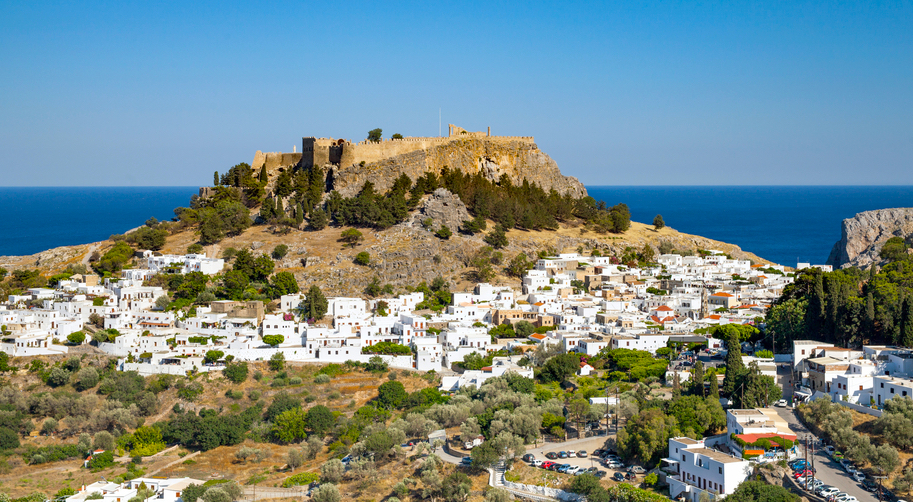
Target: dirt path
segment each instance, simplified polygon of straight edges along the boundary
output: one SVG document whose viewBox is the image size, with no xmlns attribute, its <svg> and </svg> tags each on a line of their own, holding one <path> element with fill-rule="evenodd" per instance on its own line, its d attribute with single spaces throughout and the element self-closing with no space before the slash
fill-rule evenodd
<svg viewBox="0 0 913 502">
<path fill-rule="evenodd" d="M 196 456 L 202 453 L 198 451 L 189 454 L 183 457 L 169 463 L 151 472 L 146 474 L 145 476 L 150 477 L 179 463 L 181 463 Z"/>
<path fill-rule="evenodd" d="M 89 261 L 92 254 L 96 251 L 99 246 L 99 243 L 92 243 L 87 249 L 80 263 L 89 268 Z"/>
</svg>

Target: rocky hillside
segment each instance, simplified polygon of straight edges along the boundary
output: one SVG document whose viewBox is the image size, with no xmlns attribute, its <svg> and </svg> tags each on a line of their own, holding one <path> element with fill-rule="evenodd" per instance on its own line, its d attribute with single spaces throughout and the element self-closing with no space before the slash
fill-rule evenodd
<svg viewBox="0 0 913 502">
<path fill-rule="evenodd" d="M 433 230 L 445 224 L 454 228 L 469 215 L 461 202 L 443 188 L 428 197 L 407 221 L 382 231 L 362 230 L 365 240 L 354 248 L 344 247 L 340 239 L 341 228 L 329 227 L 321 231 L 289 231 L 262 225 L 249 228 L 241 235 L 228 238 L 204 249 L 209 256 L 219 256 L 228 247 L 253 249 L 256 253 L 269 253 L 278 243 L 286 244 L 290 249 L 289 254 L 277 262 L 277 271 L 285 270 L 294 273 L 302 289 L 316 283 L 329 295 L 359 295 L 376 275 L 381 284 L 391 284 L 399 290 L 442 276 L 458 290 L 471 288 L 472 282 L 468 275 L 471 259 L 485 244 L 481 235 L 469 236 L 456 233 L 446 241 L 434 236 Z M 558 231 L 532 231 L 510 230 L 507 234 L 509 245 L 502 251 L 505 263 L 522 251 L 533 259 L 541 249 L 555 252 L 598 249 L 604 254 L 622 255 L 628 246 L 641 250 L 646 243 L 658 251 L 660 243 L 667 242 L 676 250 L 718 249 L 739 258 L 765 264 L 769 261 L 741 250 L 738 246 L 678 232 L 668 227 L 659 230 L 642 223 L 632 222 L 630 229 L 622 234 L 600 234 L 579 226 L 563 225 Z M 57 248 L 30 256 L 0 258 L 0 266 L 10 269 L 38 268 L 47 273 L 59 271 L 72 263 L 86 263 L 93 252 L 103 252 L 114 244 L 111 240 L 87 245 Z M 182 253 L 200 237 L 195 231 L 183 231 L 169 236 L 162 253 Z M 494 282 L 519 288 L 520 280 L 505 274 L 502 266 L 495 267 L 498 274 Z M 354 264 L 355 255 L 362 251 L 369 252 L 372 261 L 367 267 Z"/>
<path fill-rule="evenodd" d="M 387 191 L 399 175 L 404 173 L 414 180 L 428 172 L 438 173 L 445 167 L 472 174 L 481 173 L 485 178 L 494 181 L 506 174 L 514 184 L 519 184 L 525 179 L 540 186 L 547 191 L 554 189 L 561 193 L 569 193 L 575 197 L 586 196 L 586 189 L 576 178 L 562 175 L 555 161 L 534 144 L 521 141 L 491 141 L 484 138 L 473 138 L 453 141 L 434 147 L 404 154 L 364 165 L 343 166 L 333 169 L 332 187 L 346 197 L 355 195 L 362 187 L 365 181 L 372 181 L 379 192 Z"/>
<path fill-rule="evenodd" d="M 833 247 L 827 262 L 837 268 L 854 266 L 865 267 L 880 261 L 879 252 L 886 241 L 895 236 L 906 238 L 913 235 L 913 208 L 890 208 L 859 213 L 853 217 L 843 220 L 841 238 Z"/>
</svg>

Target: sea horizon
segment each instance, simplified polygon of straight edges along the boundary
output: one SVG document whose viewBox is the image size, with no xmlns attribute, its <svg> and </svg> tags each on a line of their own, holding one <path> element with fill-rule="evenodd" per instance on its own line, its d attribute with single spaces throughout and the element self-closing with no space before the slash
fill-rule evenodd
<svg viewBox="0 0 913 502">
<path fill-rule="evenodd" d="M 913 207 L 913 185 L 585 185 L 589 195 L 610 205 L 623 202 L 631 208 L 632 220 L 648 224 L 660 213 L 668 226 L 678 231 L 737 245 L 742 249 L 779 264 L 793 266 L 799 261 L 824 263 L 833 245 L 840 237 L 842 220 L 863 211 L 896 207 Z M 124 186 L 100 186 L 40 186 L 0 187 L 0 208 L 7 217 L 0 221 L 0 256 L 30 255 L 52 248 L 100 241 L 141 225 L 151 216 L 163 221 L 172 218 L 174 208 L 188 206 L 190 197 L 200 189 L 198 185 Z M 23 220 L 30 220 L 29 234 L 20 235 Z"/>
</svg>

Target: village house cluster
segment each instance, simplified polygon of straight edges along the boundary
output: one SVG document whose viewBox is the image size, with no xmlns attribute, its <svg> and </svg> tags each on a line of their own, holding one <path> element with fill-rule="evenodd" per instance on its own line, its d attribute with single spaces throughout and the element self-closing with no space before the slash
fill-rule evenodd
<svg viewBox="0 0 913 502">
<path fill-rule="evenodd" d="M 299 313 L 304 294 L 285 295 L 268 312 L 261 301 L 217 301 L 185 311 L 161 311 L 155 302 L 168 291 L 143 283 L 157 273 L 220 273 L 225 263 L 202 255 L 166 256 L 144 253 L 145 268 L 125 270 L 115 279 L 80 274 L 59 282 L 54 289 L 35 288 L 11 297 L 0 311 L 3 327 L 2 350 L 13 356 L 68 353 L 67 336 L 84 329 L 89 343 L 95 330 L 117 330 L 97 346 L 118 359 L 118 369 L 147 375 L 201 372 L 224 369 L 226 360 L 248 361 L 267 360 L 280 352 L 287 361 L 337 363 L 381 357 L 390 367 L 441 373 L 441 390 L 451 391 L 511 372 L 533 378 L 533 368 L 521 364 L 521 353 L 548 344 L 560 351 L 592 356 L 605 349 L 636 349 L 655 353 L 671 343 L 697 343 L 718 354 L 725 350 L 723 342 L 707 334 L 714 325 L 755 323 L 794 279 L 783 267 L 733 259 L 715 250 L 698 256 L 660 255 L 655 266 L 636 269 L 615 263 L 612 258 L 571 253 L 542 258 L 522 277 L 522 291 L 480 282 L 471 292 L 454 292 L 451 304 L 440 310 L 419 310 L 425 294 L 417 291 L 392 298 L 328 298 L 328 325 L 307 323 Z M 818 393 L 849 403 L 879 406 L 892 397 L 913 395 L 913 352 L 892 347 L 865 347 L 860 350 L 841 349 L 820 342 L 796 341 L 794 353 L 763 359 L 745 355 L 745 363 L 758 362 L 762 373 L 777 378 L 776 361 L 791 367 L 799 400 Z M 732 410 L 727 411 L 727 433 L 703 439 L 675 438 L 669 440 L 669 452 L 662 465 L 672 490 L 697 502 L 702 494 L 723 495 L 732 493 L 751 471 L 742 454 L 792 456 L 796 451 L 751 450 L 760 439 L 796 441 L 796 437 L 772 409 Z M 471 354 L 485 355 L 504 348 L 509 354 L 478 370 L 452 371 L 453 365 Z M 489 333 L 494 327 L 528 321 L 536 330 L 525 337 L 497 339 Z M 682 384 L 690 378 L 690 364 L 672 364 L 666 375 L 667 386 L 676 376 Z M 161 497 L 177 496 L 187 480 L 159 480 Z M 376 354 L 372 347 L 383 342 L 409 347 L 399 355 Z M 591 397 L 592 404 L 617 405 L 616 397 Z M 113 496 L 132 487 L 97 486 Z M 588 375 L 594 368 L 582 362 L 578 375 Z M 88 487 L 73 499 L 92 492 Z"/>
<path fill-rule="evenodd" d="M 452 304 L 440 311 L 416 310 L 425 297 L 419 292 L 379 299 L 329 297 L 330 327 L 306 323 L 296 312 L 305 295 L 283 295 L 276 310 L 267 313 L 262 302 L 215 301 L 187 312 L 160 311 L 154 304 L 167 291 L 143 283 L 154 274 L 198 272 L 214 274 L 222 270 L 225 262 L 198 254 L 179 256 L 143 252 L 146 267 L 122 271 L 120 278 L 101 281 L 93 275 L 77 275 L 60 282 L 55 289 L 30 289 L 24 295 L 10 296 L 0 315 L 4 328 L 2 349 L 13 356 L 67 353 L 66 336 L 85 328 L 93 315 L 103 320 L 104 329 L 115 329 L 120 335 L 98 344 L 100 349 L 120 358 L 118 368 L 143 374 L 180 374 L 221 369 L 228 355 L 237 360 L 266 360 L 279 352 L 289 361 L 327 362 L 366 361 L 376 355 L 365 349 L 383 341 L 410 347 L 410 355 L 380 355 L 393 368 L 443 372 L 443 390 L 452 390 L 512 371 L 532 377 L 532 369 L 518 365 L 520 356 L 499 357 L 487 368 L 455 374 L 448 369 L 472 352 L 482 355 L 497 349 L 529 350 L 540 344 L 557 344 L 562 351 L 593 355 L 604 349 L 627 348 L 655 352 L 672 341 L 705 342 L 712 348 L 722 348 L 719 340 L 692 334 L 695 330 L 725 323 L 753 323 L 793 279 L 782 267 L 732 259 L 715 250 L 700 256 L 660 255 L 654 267 L 639 269 L 611 263 L 611 258 L 572 253 L 542 258 L 523 276 L 522 291 L 480 283 L 470 292 L 454 292 Z M 540 330 L 527 338 L 496 340 L 488 333 L 493 326 L 527 321 Z M 206 353 L 219 350 L 223 355 L 218 361 L 206 361 Z M 278 334 L 282 341 L 270 346 L 263 339 Z M 386 305 L 382 316 L 376 307 L 382 300 Z M 593 370 L 584 364 L 582 374 Z M 679 376 L 687 380 L 687 370 Z"/>
</svg>

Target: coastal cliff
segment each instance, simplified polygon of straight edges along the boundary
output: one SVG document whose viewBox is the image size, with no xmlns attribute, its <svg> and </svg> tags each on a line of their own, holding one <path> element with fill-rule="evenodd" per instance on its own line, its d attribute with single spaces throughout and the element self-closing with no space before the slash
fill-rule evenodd
<svg viewBox="0 0 913 502">
<path fill-rule="evenodd" d="M 865 267 L 880 261 L 879 252 L 886 241 L 892 237 L 898 236 L 904 238 L 913 235 L 913 208 L 891 208 L 857 213 L 854 217 L 843 220 L 841 238 L 833 247 L 827 262 L 836 268 L 842 268 L 854 266 Z"/>
</svg>

